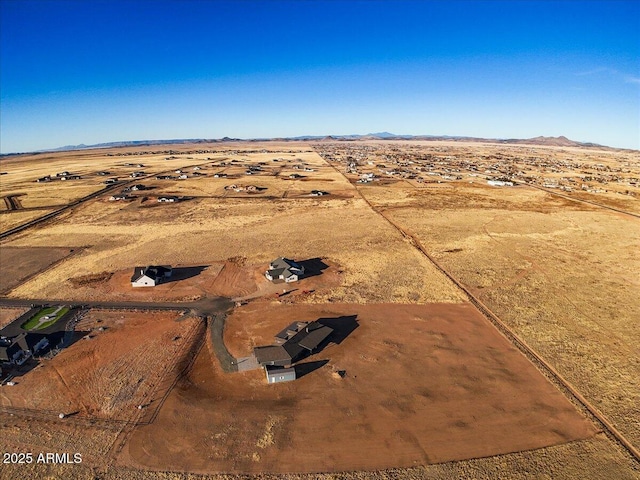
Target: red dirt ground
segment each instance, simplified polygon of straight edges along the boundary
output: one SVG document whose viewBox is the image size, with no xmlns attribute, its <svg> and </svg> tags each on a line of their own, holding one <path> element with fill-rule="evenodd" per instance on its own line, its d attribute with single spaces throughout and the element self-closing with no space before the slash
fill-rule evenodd
<svg viewBox="0 0 640 480">
<path fill-rule="evenodd" d="M 252 345 L 271 344 L 274 334 L 294 320 L 357 315 L 358 327 L 339 344 L 332 343 L 304 362 L 328 360 L 327 364 L 290 383 L 268 385 L 261 370 L 224 374 L 208 349 L 203 349 L 190 372 L 169 395 L 154 424 L 136 428 L 118 461 L 122 464 L 151 469 L 208 472 L 254 473 L 261 472 L 315 472 L 384 469 L 488 456 L 538 448 L 591 437 L 596 429 L 470 304 L 392 305 L 286 305 L 264 301 L 240 307 L 228 318 L 225 336 L 230 351 L 237 356 L 249 354 Z M 338 369 L 346 371 L 344 378 L 337 374 Z"/>
<path fill-rule="evenodd" d="M 78 412 L 83 415 L 129 420 L 137 405 L 148 403 L 162 380 L 188 351 L 201 320 L 194 318 L 184 318 L 177 321 L 175 312 L 140 312 L 91 310 L 89 314 L 77 324 L 76 331 L 86 332 L 90 339 L 80 339 L 51 359 L 42 359 L 37 367 L 16 378 L 17 385 L 0 389 L 0 406 L 60 412 Z M 105 331 L 98 331 L 101 326 Z"/>
</svg>

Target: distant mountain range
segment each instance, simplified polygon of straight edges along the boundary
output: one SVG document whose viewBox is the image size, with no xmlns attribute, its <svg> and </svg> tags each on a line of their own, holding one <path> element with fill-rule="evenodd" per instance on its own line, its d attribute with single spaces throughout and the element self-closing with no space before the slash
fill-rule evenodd
<svg viewBox="0 0 640 480">
<path fill-rule="evenodd" d="M 564 136 L 554 137 L 539 136 L 527 139 L 494 139 L 464 136 L 432 135 L 400 135 L 387 132 L 380 132 L 363 135 L 356 134 L 346 135 L 331 135 L 317 136 L 309 135 L 293 137 L 264 138 L 246 139 L 224 137 L 220 139 L 177 139 L 155 140 L 124 141 L 103 143 L 88 145 L 83 144 L 77 145 L 69 145 L 52 149 L 39 150 L 33 153 L 119 147 L 185 144 L 238 142 L 277 141 L 347 141 L 370 140 L 414 140 L 447 141 L 531 145 L 567 147 L 582 147 L 617 150 L 624 150 L 597 144 L 573 141 Z M 6 156 L 11 154 L 2 154 Z"/>
</svg>

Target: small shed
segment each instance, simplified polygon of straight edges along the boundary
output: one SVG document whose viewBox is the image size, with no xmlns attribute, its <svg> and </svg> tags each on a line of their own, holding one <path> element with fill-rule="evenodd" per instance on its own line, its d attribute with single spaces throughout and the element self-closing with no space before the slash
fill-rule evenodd
<svg viewBox="0 0 640 480">
<path fill-rule="evenodd" d="M 265 370 L 268 383 L 278 383 L 283 382 L 292 381 L 296 379 L 296 375 L 295 368 L 292 367 L 288 368 L 281 368 L 265 366 Z"/>
</svg>

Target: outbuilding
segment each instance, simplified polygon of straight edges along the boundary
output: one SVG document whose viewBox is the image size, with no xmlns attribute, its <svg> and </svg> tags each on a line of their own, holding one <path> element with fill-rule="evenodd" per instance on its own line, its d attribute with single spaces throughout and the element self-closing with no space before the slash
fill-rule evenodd
<svg viewBox="0 0 640 480">
<path fill-rule="evenodd" d="M 283 382 L 292 381 L 296 379 L 296 372 L 294 368 L 265 367 L 266 377 L 268 383 L 278 383 Z"/>
</svg>

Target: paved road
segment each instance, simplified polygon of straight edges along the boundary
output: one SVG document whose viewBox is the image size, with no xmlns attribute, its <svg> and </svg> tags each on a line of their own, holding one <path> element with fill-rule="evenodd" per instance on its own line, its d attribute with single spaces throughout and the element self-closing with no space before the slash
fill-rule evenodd
<svg viewBox="0 0 640 480">
<path fill-rule="evenodd" d="M 67 211 L 79 206 L 90 200 L 106 194 L 114 190 L 131 185 L 131 184 L 138 183 L 143 180 L 150 179 L 156 176 L 168 173 L 173 171 L 173 169 L 164 171 L 152 173 L 140 177 L 130 178 L 116 182 L 86 196 L 76 200 L 43 216 L 32 220 L 8 230 L 0 233 L 0 239 L 2 239 L 18 233 L 24 230 L 52 219 Z M 201 166 L 211 162 L 211 160 L 207 160 L 206 162 L 190 165 L 190 167 Z"/>
<path fill-rule="evenodd" d="M 101 301 L 95 302 L 83 302 L 49 299 L 22 299 L 0 298 L 0 306 L 11 307 L 19 306 L 20 307 L 34 305 L 50 305 L 61 304 L 89 308 L 121 309 L 162 310 L 173 310 L 177 311 L 192 310 L 197 314 L 204 316 L 211 316 L 219 313 L 223 313 L 233 306 L 233 302 L 227 298 L 221 297 L 216 297 L 212 298 L 205 298 L 192 302 L 122 302 L 124 301 L 116 302 Z"/>
</svg>

